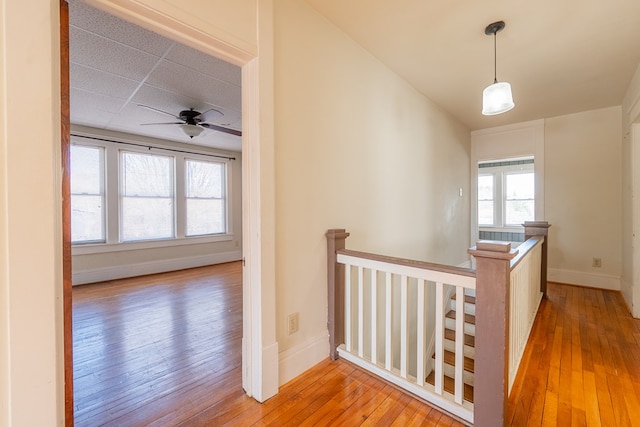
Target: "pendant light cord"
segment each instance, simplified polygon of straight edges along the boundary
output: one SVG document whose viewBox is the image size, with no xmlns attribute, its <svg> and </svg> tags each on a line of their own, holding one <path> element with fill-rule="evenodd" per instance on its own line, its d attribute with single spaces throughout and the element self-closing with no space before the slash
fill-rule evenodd
<svg viewBox="0 0 640 427">
<path fill-rule="evenodd" d="M 494 31 L 494 78 L 494 84 L 498 83 L 497 82 L 497 36 L 497 31 Z"/>
</svg>

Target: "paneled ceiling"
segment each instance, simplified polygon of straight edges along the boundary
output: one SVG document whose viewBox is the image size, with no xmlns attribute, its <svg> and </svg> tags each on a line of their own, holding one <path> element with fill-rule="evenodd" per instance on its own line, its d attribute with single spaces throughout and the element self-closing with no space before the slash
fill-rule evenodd
<svg viewBox="0 0 640 427">
<path fill-rule="evenodd" d="M 70 5 L 70 56 L 71 120 L 73 124 L 219 148 L 236 151 L 241 151 L 241 137 L 209 129 L 191 140 L 177 125 L 143 125 L 147 123 L 177 122 L 179 111 L 193 109 L 202 112 L 212 109 L 222 112 L 223 116 L 207 121 L 212 124 L 241 131 L 241 68 L 177 43 L 89 6 L 78 0 L 71 0 Z M 145 105 L 171 114 L 165 114 L 139 105 Z"/>
<path fill-rule="evenodd" d="M 430 99 L 473 129 L 477 129 L 617 105 L 621 104 L 634 72 L 640 63 L 640 0 L 634 0 L 484 0 L 480 1 L 460 0 L 305 0 L 315 9 Z M 499 20 L 506 21 L 506 28 L 497 35 L 497 80 L 511 82 L 516 108 L 500 116 L 486 117 L 481 115 L 482 89 L 493 82 L 493 37 L 483 34 L 486 25 Z"/>
</svg>

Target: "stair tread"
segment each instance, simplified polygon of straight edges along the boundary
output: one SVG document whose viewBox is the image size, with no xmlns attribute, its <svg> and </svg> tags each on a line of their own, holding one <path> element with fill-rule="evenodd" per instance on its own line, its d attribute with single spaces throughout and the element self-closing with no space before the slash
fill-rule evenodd
<svg viewBox="0 0 640 427">
<path fill-rule="evenodd" d="M 444 378 L 444 390 L 454 395 L 455 383 L 454 379 L 449 377 L 445 375 Z M 473 403 L 473 386 L 468 384 L 464 384 L 464 390 L 463 395 L 464 395 L 463 399 L 472 403 Z M 432 385 L 435 385 L 435 373 L 433 370 L 430 375 L 426 378 L 426 382 Z"/>
<path fill-rule="evenodd" d="M 464 322 L 470 324 L 475 325 L 475 316 L 467 313 L 465 313 L 464 318 Z M 454 310 L 450 310 L 446 315 L 445 317 L 452 319 L 456 319 L 456 311 Z"/>
<path fill-rule="evenodd" d="M 475 347 L 475 339 L 474 335 L 464 334 L 464 345 L 471 347 Z M 445 328 L 444 336 L 445 338 L 451 341 L 455 341 L 455 330 Z"/>
<path fill-rule="evenodd" d="M 449 365 L 455 366 L 455 353 L 451 352 L 447 350 L 444 350 L 444 362 Z M 474 359 L 464 356 L 464 370 L 471 373 L 474 373 Z M 435 352 L 431 357 L 435 358 Z"/>
<path fill-rule="evenodd" d="M 474 296 L 469 295 L 465 295 L 465 297 L 464 299 L 465 303 L 474 304 L 475 306 L 476 301 L 476 297 Z M 451 298 L 452 300 L 456 300 L 457 299 L 457 295 L 455 294 L 453 294 Z"/>
</svg>

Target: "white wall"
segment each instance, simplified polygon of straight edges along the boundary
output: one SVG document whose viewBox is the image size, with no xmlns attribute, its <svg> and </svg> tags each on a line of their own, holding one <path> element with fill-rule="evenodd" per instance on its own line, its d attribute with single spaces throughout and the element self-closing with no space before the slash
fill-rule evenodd
<svg viewBox="0 0 640 427">
<path fill-rule="evenodd" d="M 73 249 L 72 269 L 74 285 L 134 276 L 182 269 L 238 260 L 242 259 L 242 153 L 216 150 L 205 147 L 161 140 L 139 136 L 79 126 L 72 126 L 72 133 L 88 136 L 92 136 L 183 150 L 191 150 L 197 153 L 207 153 L 236 158 L 228 163 L 229 179 L 228 202 L 231 215 L 229 219 L 229 235 L 227 239 L 213 242 L 202 242 L 204 239 L 190 239 L 179 241 L 168 241 L 166 245 L 144 242 L 130 243 L 120 246 L 101 247 L 105 245 L 79 245 Z M 140 246 L 140 249 L 131 249 L 132 246 Z M 81 138 L 78 142 L 83 143 Z"/>
<path fill-rule="evenodd" d="M 545 199 L 546 219 L 552 226 L 549 233 L 549 280 L 610 289 L 620 289 L 620 277 L 622 273 L 622 165 L 621 106 L 550 118 L 545 120 L 545 176 L 546 184 Z M 602 259 L 602 268 L 591 267 L 593 257 Z"/>
<path fill-rule="evenodd" d="M 278 0 L 275 7 L 276 219 L 277 336 L 280 348 L 280 381 L 285 381 L 327 356 L 326 230 L 332 228 L 345 228 L 352 234 L 347 240 L 347 248 L 456 265 L 468 259 L 469 227 L 469 165 L 470 142 L 469 130 L 433 104 L 303 2 L 291 0 Z M 287 336 L 287 315 L 300 312 L 299 332 Z"/>
</svg>

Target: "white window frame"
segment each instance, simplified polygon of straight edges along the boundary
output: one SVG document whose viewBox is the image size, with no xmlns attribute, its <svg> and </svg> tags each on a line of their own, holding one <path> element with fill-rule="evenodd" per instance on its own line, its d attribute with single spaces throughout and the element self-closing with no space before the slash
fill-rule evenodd
<svg viewBox="0 0 640 427">
<path fill-rule="evenodd" d="M 185 193 L 184 196 L 185 203 L 184 204 L 185 209 L 184 213 L 181 217 L 184 221 L 180 229 L 185 233 L 185 237 L 190 238 L 204 236 L 212 236 L 226 233 L 216 233 L 187 235 L 187 201 L 190 199 L 197 199 L 187 197 L 186 193 L 188 184 L 186 171 L 188 161 L 195 162 L 215 164 L 220 164 L 222 171 L 222 189 L 220 198 L 213 197 L 206 199 L 223 200 L 223 221 L 225 230 L 228 230 L 229 205 L 228 190 L 229 192 L 228 179 L 227 163 L 222 161 L 198 158 L 192 156 L 185 157 L 183 162 L 184 170 L 181 175 L 184 180 L 183 188 Z"/>
<path fill-rule="evenodd" d="M 88 148 L 99 149 L 100 156 L 100 176 L 101 174 L 100 190 L 99 194 L 93 194 L 101 197 L 102 201 L 102 216 L 101 220 L 102 224 L 102 230 L 103 234 L 102 239 L 96 240 L 90 240 L 72 241 L 72 245 L 85 245 L 105 243 L 107 234 L 106 211 L 106 188 L 105 151 L 104 147 L 92 145 L 93 144 L 85 144 L 73 143 L 72 146 Z M 72 200 L 74 196 L 90 195 L 86 193 L 71 193 L 70 194 Z"/>
<path fill-rule="evenodd" d="M 204 150 L 194 150 L 190 153 L 182 153 L 171 151 L 174 147 L 146 143 L 139 147 L 104 140 L 87 136 L 71 136 L 72 144 L 100 147 L 104 149 L 105 222 L 105 241 L 79 244 L 72 244 L 72 255 L 79 255 L 117 252 L 131 250 L 150 249 L 163 247 L 233 241 L 234 237 L 231 207 L 233 198 L 231 177 L 233 164 L 232 160 L 221 158 L 211 158 L 215 153 Z M 119 160 L 121 151 L 148 153 L 150 146 L 154 154 L 175 157 L 174 167 L 175 227 L 175 237 L 171 238 L 122 242 L 120 238 L 120 201 L 119 197 L 120 165 Z M 185 216 L 186 210 L 184 165 L 187 158 L 202 161 L 223 163 L 225 172 L 225 209 L 226 233 L 197 236 L 186 236 L 186 221 Z M 140 141 L 123 139 L 122 143 L 140 144 Z"/>
<path fill-rule="evenodd" d="M 119 150 L 118 156 L 119 182 L 118 190 L 119 188 L 118 200 L 119 210 L 118 221 L 120 234 L 118 239 L 120 243 L 127 243 L 149 241 L 173 239 L 177 237 L 177 206 L 180 202 L 176 189 L 176 175 L 177 177 L 176 165 L 179 161 L 175 156 L 168 154 L 144 151 L 127 147 Z M 124 162 L 124 157 L 128 154 L 160 157 L 168 159 L 170 169 L 171 191 L 168 197 L 163 197 L 172 200 L 171 219 L 171 231 L 170 236 L 154 238 L 140 239 L 125 239 L 124 235 L 124 231 L 120 225 L 124 224 L 124 205 L 123 201 L 125 197 L 136 198 L 145 198 L 144 196 L 134 195 L 124 195 L 125 170 L 123 166 Z"/>
<path fill-rule="evenodd" d="M 494 220 L 492 225 L 477 224 L 480 231 L 519 231 L 523 229 L 522 225 L 510 224 L 506 224 L 506 196 L 504 190 L 506 186 L 506 179 L 507 175 L 526 173 L 534 173 L 534 186 L 536 181 L 535 174 L 535 163 L 527 163 L 529 164 L 488 167 L 484 168 L 477 167 L 476 177 L 491 175 L 494 177 Z M 510 159 L 507 161 L 530 160 L 534 161 L 532 157 L 518 159 Z M 534 219 L 535 217 L 535 207 L 536 201 L 534 196 Z M 477 191 L 475 202 L 477 207 L 478 202 Z M 478 209 L 476 207 L 476 221 L 478 221 L 477 214 Z M 490 162 L 480 162 L 485 164 Z"/>
</svg>

